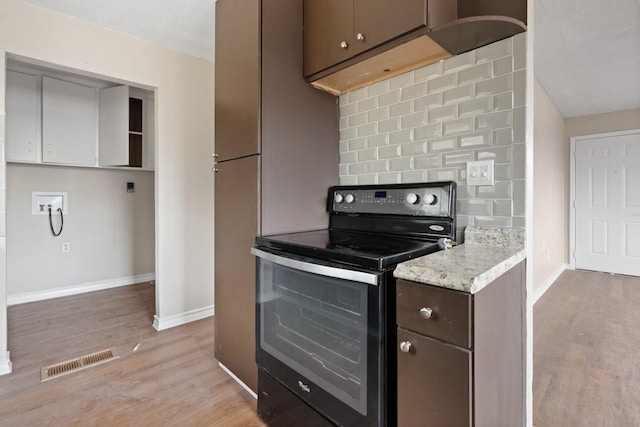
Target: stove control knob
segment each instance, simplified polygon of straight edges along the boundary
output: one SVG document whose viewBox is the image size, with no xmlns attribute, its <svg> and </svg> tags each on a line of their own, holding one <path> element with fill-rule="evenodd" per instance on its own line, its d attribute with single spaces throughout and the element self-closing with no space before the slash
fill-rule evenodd
<svg viewBox="0 0 640 427">
<path fill-rule="evenodd" d="M 406 197 L 406 202 L 410 204 L 417 204 L 419 201 L 419 197 L 417 194 L 413 193 L 409 193 Z"/>
<path fill-rule="evenodd" d="M 345 197 L 345 199 L 346 203 L 351 204 L 355 202 L 355 196 L 352 194 L 347 194 Z"/>
<path fill-rule="evenodd" d="M 430 205 L 434 205 L 437 203 L 438 199 L 436 195 L 432 194 L 428 194 L 424 196 L 424 203 Z"/>
<path fill-rule="evenodd" d="M 334 201 L 339 204 L 343 203 L 344 199 L 343 195 L 339 193 L 336 193 L 334 197 Z"/>
</svg>

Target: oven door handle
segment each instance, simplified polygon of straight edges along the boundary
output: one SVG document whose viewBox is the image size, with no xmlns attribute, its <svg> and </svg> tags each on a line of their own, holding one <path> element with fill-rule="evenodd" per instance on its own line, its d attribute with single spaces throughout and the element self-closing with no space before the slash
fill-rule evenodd
<svg viewBox="0 0 640 427">
<path fill-rule="evenodd" d="M 251 253 L 256 256 L 279 265 L 306 272 L 329 277 L 364 283 L 377 286 L 380 281 L 380 275 L 346 269 L 331 267 L 284 257 L 267 252 L 256 248 L 252 248 Z"/>
</svg>

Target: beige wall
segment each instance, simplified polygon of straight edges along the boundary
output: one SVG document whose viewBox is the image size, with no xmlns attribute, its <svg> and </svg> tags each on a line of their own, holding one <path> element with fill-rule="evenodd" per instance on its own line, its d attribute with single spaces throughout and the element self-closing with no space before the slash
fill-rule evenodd
<svg viewBox="0 0 640 427">
<path fill-rule="evenodd" d="M 155 155 L 156 269 L 156 311 L 160 327 L 178 318 L 194 318 L 200 313 L 210 313 L 213 308 L 213 186 L 211 172 L 211 154 L 213 150 L 213 63 L 187 55 L 28 4 L 20 0 L 1 0 L 0 5 L 0 57 L 6 60 L 7 55 L 16 55 L 88 74 L 155 90 L 156 144 Z M 0 233 L 0 301 L 6 298 L 6 272 L 2 265 L 6 246 L 4 233 Z M 3 306 L 0 310 L 0 371 L 6 347 L 6 311 Z M 5 64 L 0 67 L 0 125 L 4 122 Z M 0 215 L 0 222 L 5 223 L 4 202 L 4 181 L 2 181 Z M 0 164 L 0 177 L 5 175 L 3 160 Z"/>
<path fill-rule="evenodd" d="M 545 290 L 550 283 L 568 262 L 569 217 L 568 210 L 569 188 L 569 151 L 565 139 L 565 124 L 562 116 L 540 83 L 536 79 L 534 91 L 533 201 L 533 231 L 528 235 L 533 236 L 533 255 L 530 261 L 533 271 L 533 283 L 532 290 L 534 297 Z"/>
<path fill-rule="evenodd" d="M 565 119 L 565 133 L 568 146 L 569 139 L 574 136 L 579 136 L 636 129 L 640 129 L 640 109 L 633 109 L 614 112 L 592 115 L 573 117 Z"/>
</svg>

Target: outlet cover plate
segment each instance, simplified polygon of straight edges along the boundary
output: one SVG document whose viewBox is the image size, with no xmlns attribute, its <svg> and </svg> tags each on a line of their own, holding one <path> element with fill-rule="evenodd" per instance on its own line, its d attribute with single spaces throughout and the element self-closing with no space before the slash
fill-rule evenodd
<svg viewBox="0 0 640 427">
<path fill-rule="evenodd" d="M 494 160 L 485 160 L 481 161 L 467 162 L 467 186 L 494 185 Z"/>
</svg>

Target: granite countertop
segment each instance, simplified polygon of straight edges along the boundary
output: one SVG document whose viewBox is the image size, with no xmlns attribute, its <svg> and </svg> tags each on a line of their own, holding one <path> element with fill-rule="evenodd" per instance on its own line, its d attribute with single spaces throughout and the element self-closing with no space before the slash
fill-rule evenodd
<svg viewBox="0 0 640 427">
<path fill-rule="evenodd" d="M 526 256 L 524 244 L 525 230 L 521 228 L 511 228 L 468 226 L 465 230 L 465 243 L 457 246 L 399 264 L 394 272 L 394 277 L 408 280 L 458 290 L 473 294 L 478 292 L 498 277 L 524 260 Z"/>
</svg>

